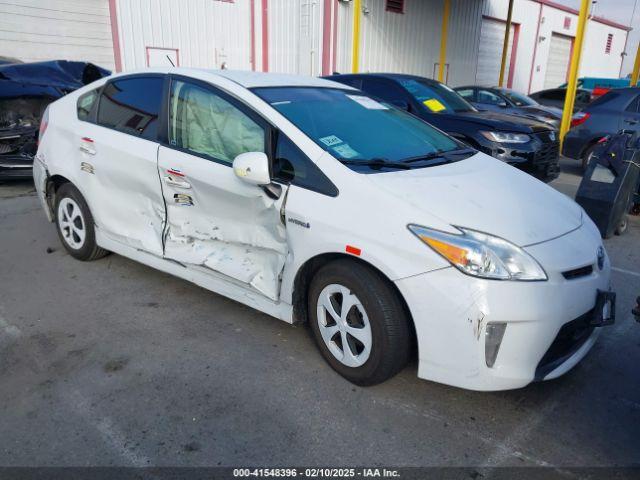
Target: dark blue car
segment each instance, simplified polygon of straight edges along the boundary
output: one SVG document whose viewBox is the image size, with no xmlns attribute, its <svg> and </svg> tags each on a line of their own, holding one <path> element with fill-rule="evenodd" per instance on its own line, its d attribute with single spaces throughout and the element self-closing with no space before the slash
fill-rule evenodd
<svg viewBox="0 0 640 480">
<path fill-rule="evenodd" d="M 467 86 L 454 88 L 460 95 L 481 111 L 494 111 L 529 118 L 550 124 L 554 129 L 559 129 L 560 123 L 562 116 L 562 109 L 555 107 L 546 105 L 542 105 L 530 97 L 508 88 L 493 87 Z"/>
<path fill-rule="evenodd" d="M 629 87 L 612 90 L 592 102 L 573 118 L 571 128 L 564 139 L 563 150 L 564 155 L 582 162 L 583 169 L 585 169 L 593 152 L 599 140 L 608 135 L 614 134 L 624 129 L 633 131 L 640 134 L 640 87 Z"/>
<path fill-rule="evenodd" d="M 451 88 L 434 80 L 407 74 L 372 73 L 368 74 L 346 74 L 329 76 L 325 78 L 352 86 L 397 107 L 407 111 L 474 148 L 523 170 L 544 181 L 549 182 L 558 176 L 559 139 L 556 131 L 550 124 L 500 112 L 479 111 Z"/>
</svg>

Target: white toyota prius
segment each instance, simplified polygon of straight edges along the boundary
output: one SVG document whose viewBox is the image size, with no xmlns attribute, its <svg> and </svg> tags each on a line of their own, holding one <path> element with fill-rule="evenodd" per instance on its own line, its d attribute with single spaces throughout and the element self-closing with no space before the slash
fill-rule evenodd
<svg viewBox="0 0 640 480">
<path fill-rule="evenodd" d="M 43 206 L 68 253 L 79 260 L 94 260 L 111 251 L 177 276 L 287 322 L 308 322 L 322 355 L 333 369 L 355 384 L 368 385 L 384 381 L 398 372 L 417 349 L 418 377 L 474 390 L 511 389 L 562 375 L 579 362 L 592 347 L 603 325 L 613 322 L 615 294 L 610 291 L 610 264 L 596 227 L 576 203 L 525 173 L 464 145 L 417 118 L 345 85 L 309 77 L 239 72 L 168 68 L 108 76 L 51 104 L 43 118 L 33 177 Z"/>
</svg>

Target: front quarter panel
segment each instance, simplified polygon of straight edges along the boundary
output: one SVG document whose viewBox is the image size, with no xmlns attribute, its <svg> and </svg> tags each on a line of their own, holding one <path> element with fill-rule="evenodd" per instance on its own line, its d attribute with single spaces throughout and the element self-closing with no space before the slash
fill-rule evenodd
<svg viewBox="0 0 640 480">
<path fill-rule="evenodd" d="M 354 247 L 359 253 L 358 257 L 376 268 L 392 281 L 398 279 L 450 266 L 446 261 L 424 244 L 408 230 L 407 225 L 411 223 L 422 224 L 445 230 L 452 228 L 436 218 L 426 217 L 424 212 L 419 212 L 412 206 L 389 195 L 368 182 L 365 175 L 355 173 L 345 167 L 349 187 L 340 189 L 338 197 L 332 197 L 294 186 L 289 189 L 286 205 L 285 219 L 290 251 L 283 274 L 282 299 L 290 303 L 296 274 L 307 261 L 319 255 L 329 253 L 349 254 L 347 246 Z"/>
</svg>

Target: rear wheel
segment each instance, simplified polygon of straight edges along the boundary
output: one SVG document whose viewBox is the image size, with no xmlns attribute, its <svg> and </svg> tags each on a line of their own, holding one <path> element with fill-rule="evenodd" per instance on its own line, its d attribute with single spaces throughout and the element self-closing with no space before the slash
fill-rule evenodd
<svg viewBox="0 0 640 480">
<path fill-rule="evenodd" d="M 92 215 L 81 193 L 71 183 L 66 183 L 59 188 L 56 193 L 55 218 L 59 237 L 64 247 L 70 255 L 79 260 L 88 261 L 98 259 L 109 253 L 97 245 L 95 239 L 95 230 Z"/>
<path fill-rule="evenodd" d="M 364 386 L 380 383 L 393 376 L 406 365 L 410 352 L 410 337 L 409 320 L 399 296 L 382 276 L 365 265 L 352 261 L 344 260 L 330 263 L 319 270 L 311 282 L 309 293 L 309 306 L 310 326 L 317 344 L 323 356 L 333 369 L 353 383 Z"/>
</svg>

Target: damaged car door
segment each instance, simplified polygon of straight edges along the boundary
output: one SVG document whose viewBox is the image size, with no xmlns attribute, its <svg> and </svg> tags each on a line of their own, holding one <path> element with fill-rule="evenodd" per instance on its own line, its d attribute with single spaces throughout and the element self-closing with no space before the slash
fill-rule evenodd
<svg viewBox="0 0 640 480">
<path fill-rule="evenodd" d="M 160 256 L 164 253 L 161 242 L 165 216 L 164 205 L 157 170 L 158 139 L 157 134 L 165 80 L 165 75 L 138 75 L 119 78 L 108 82 L 101 90 L 95 117 L 93 97 L 98 95 L 98 91 L 90 91 L 79 98 L 77 108 L 78 120 L 77 128 L 72 134 L 85 196 L 91 206 L 95 221 L 102 233 L 121 243 Z"/>
<path fill-rule="evenodd" d="M 279 297 L 280 277 L 288 250 L 285 229 L 280 218 L 280 209 L 286 196 L 286 186 L 279 195 L 270 194 L 261 187 L 243 182 L 234 174 L 233 161 L 240 154 L 250 152 L 267 152 L 269 143 L 269 126 L 257 114 L 224 92 L 208 84 L 172 76 L 167 109 L 167 136 L 159 150 L 158 165 L 167 212 L 167 221 L 164 233 L 164 254 L 166 258 L 226 279 L 232 279 L 274 301 Z"/>
</svg>

